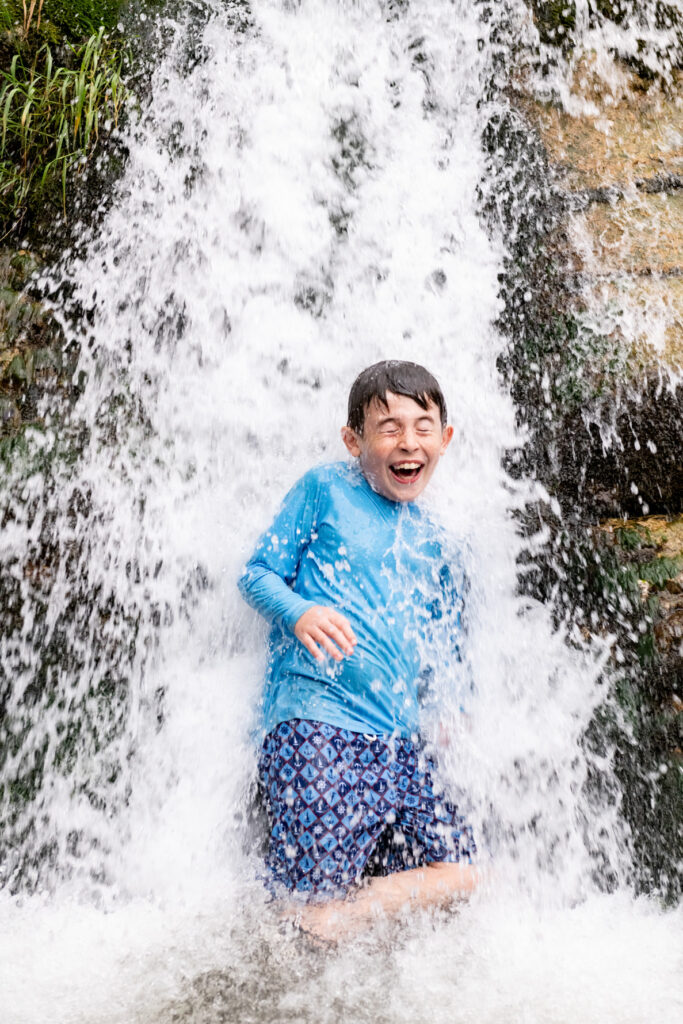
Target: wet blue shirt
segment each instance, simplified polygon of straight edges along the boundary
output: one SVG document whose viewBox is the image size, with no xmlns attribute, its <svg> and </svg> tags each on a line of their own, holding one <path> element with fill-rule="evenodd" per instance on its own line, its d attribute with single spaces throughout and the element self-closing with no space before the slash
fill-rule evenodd
<svg viewBox="0 0 683 1024">
<path fill-rule="evenodd" d="M 282 721 L 297 718 L 317 720 L 366 734 L 411 736 L 418 730 L 418 690 L 430 672 L 436 653 L 433 625 L 445 623 L 451 641 L 459 625 L 456 591 L 449 568 L 444 562 L 438 530 L 417 504 L 393 502 L 376 493 L 356 466 L 339 463 L 312 469 L 289 491 L 272 525 L 260 539 L 239 583 L 244 598 L 272 624 L 264 713 L 266 733 Z M 317 662 L 292 633 L 300 616 L 313 605 L 332 606 L 348 618 L 358 642 L 353 654 L 338 662 L 328 657 Z M 450 642 L 448 658 L 457 648 Z"/>
</svg>

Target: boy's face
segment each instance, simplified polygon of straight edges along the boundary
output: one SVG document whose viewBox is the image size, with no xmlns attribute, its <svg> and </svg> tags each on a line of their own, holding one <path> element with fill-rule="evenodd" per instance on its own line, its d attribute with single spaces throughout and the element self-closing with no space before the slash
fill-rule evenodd
<svg viewBox="0 0 683 1024">
<path fill-rule="evenodd" d="M 411 398 L 388 392 L 386 408 L 374 399 L 366 410 L 362 435 L 347 426 L 342 428 L 342 437 L 347 448 L 352 455 L 359 458 L 362 471 L 374 490 L 392 501 L 407 502 L 415 500 L 424 490 L 453 436 L 452 426 L 442 427 L 439 408 L 431 401 L 425 410 Z"/>
</svg>

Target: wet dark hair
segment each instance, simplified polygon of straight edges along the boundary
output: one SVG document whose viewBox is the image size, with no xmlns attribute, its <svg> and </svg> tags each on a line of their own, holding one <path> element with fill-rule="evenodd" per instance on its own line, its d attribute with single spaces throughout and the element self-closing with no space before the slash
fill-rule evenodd
<svg viewBox="0 0 683 1024">
<path fill-rule="evenodd" d="M 387 407 L 387 392 L 412 398 L 422 409 L 427 409 L 431 401 L 439 408 L 442 427 L 446 427 L 447 413 L 445 400 L 439 384 L 432 374 L 419 364 L 396 360 L 385 360 L 372 365 L 361 372 L 350 389 L 348 405 L 348 426 L 358 434 L 362 434 L 366 411 L 374 400 Z"/>
</svg>

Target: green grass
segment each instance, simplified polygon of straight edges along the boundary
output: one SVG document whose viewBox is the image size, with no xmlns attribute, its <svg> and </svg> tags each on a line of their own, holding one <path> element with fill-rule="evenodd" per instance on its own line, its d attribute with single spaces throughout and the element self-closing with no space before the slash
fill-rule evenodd
<svg viewBox="0 0 683 1024">
<path fill-rule="evenodd" d="M 46 198 L 57 189 L 65 206 L 68 177 L 85 165 L 101 135 L 109 132 L 116 126 L 127 95 L 121 76 L 122 57 L 105 36 L 101 28 L 81 45 L 70 48 L 72 67 L 56 62 L 50 44 L 43 44 L 29 63 L 17 51 L 8 70 L 0 70 L 0 220 L 6 233 L 13 226 L 21 224 L 31 203 Z"/>
<path fill-rule="evenodd" d="M 96 33 L 101 26 L 108 31 L 115 26 L 125 0 L 24 0 L 2 0 L 0 11 L 0 29 L 16 29 L 25 40 L 33 33 L 53 41 L 59 39 L 76 42 Z"/>
</svg>

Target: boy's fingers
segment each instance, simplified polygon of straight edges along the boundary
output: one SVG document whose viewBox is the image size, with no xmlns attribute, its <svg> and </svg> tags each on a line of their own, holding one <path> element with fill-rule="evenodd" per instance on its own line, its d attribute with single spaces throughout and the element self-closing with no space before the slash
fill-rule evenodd
<svg viewBox="0 0 683 1024">
<path fill-rule="evenodd" d="M 300 639 L 303 644 L 312 656 L 317 660 L 321 660 L 323 656 L 315 642 L 305 633 Z"/>
<path fill-rule="evenodd" d="M 356 639 L 348 619 L 340 613 L 334 611 L 331 616 L 331 621 L 341 630 L 343 634 L 350 643 L 354 644 L 356 643 Z"/>
<path fill-rule="evenodd" d="M 343 656 L 341 652 L 328 636 L 321 626 L 318 628 L 314 634 L 316 642 L 322 646 L 335 660 L 341 660 Z"/>
<path fill-rule="evenodd" d="M 353 646 L 347 635 L 342 630 L 342 629 L 332 623 L 329 623 L 326 628 L 326 632 L 345 653 L 349 655 L 353 653 Z"/>
<path fill-rule="evenodd" d="M 344 655 L 352 655 L 357 640 L 346 617 L 331 608 L 319 607 L 305 613 L 297 623 L 294 632 L 310 654 L 318 661 L 324 657 L 322 649 L 337 661 L 341 661 Z"/>
</svg>

